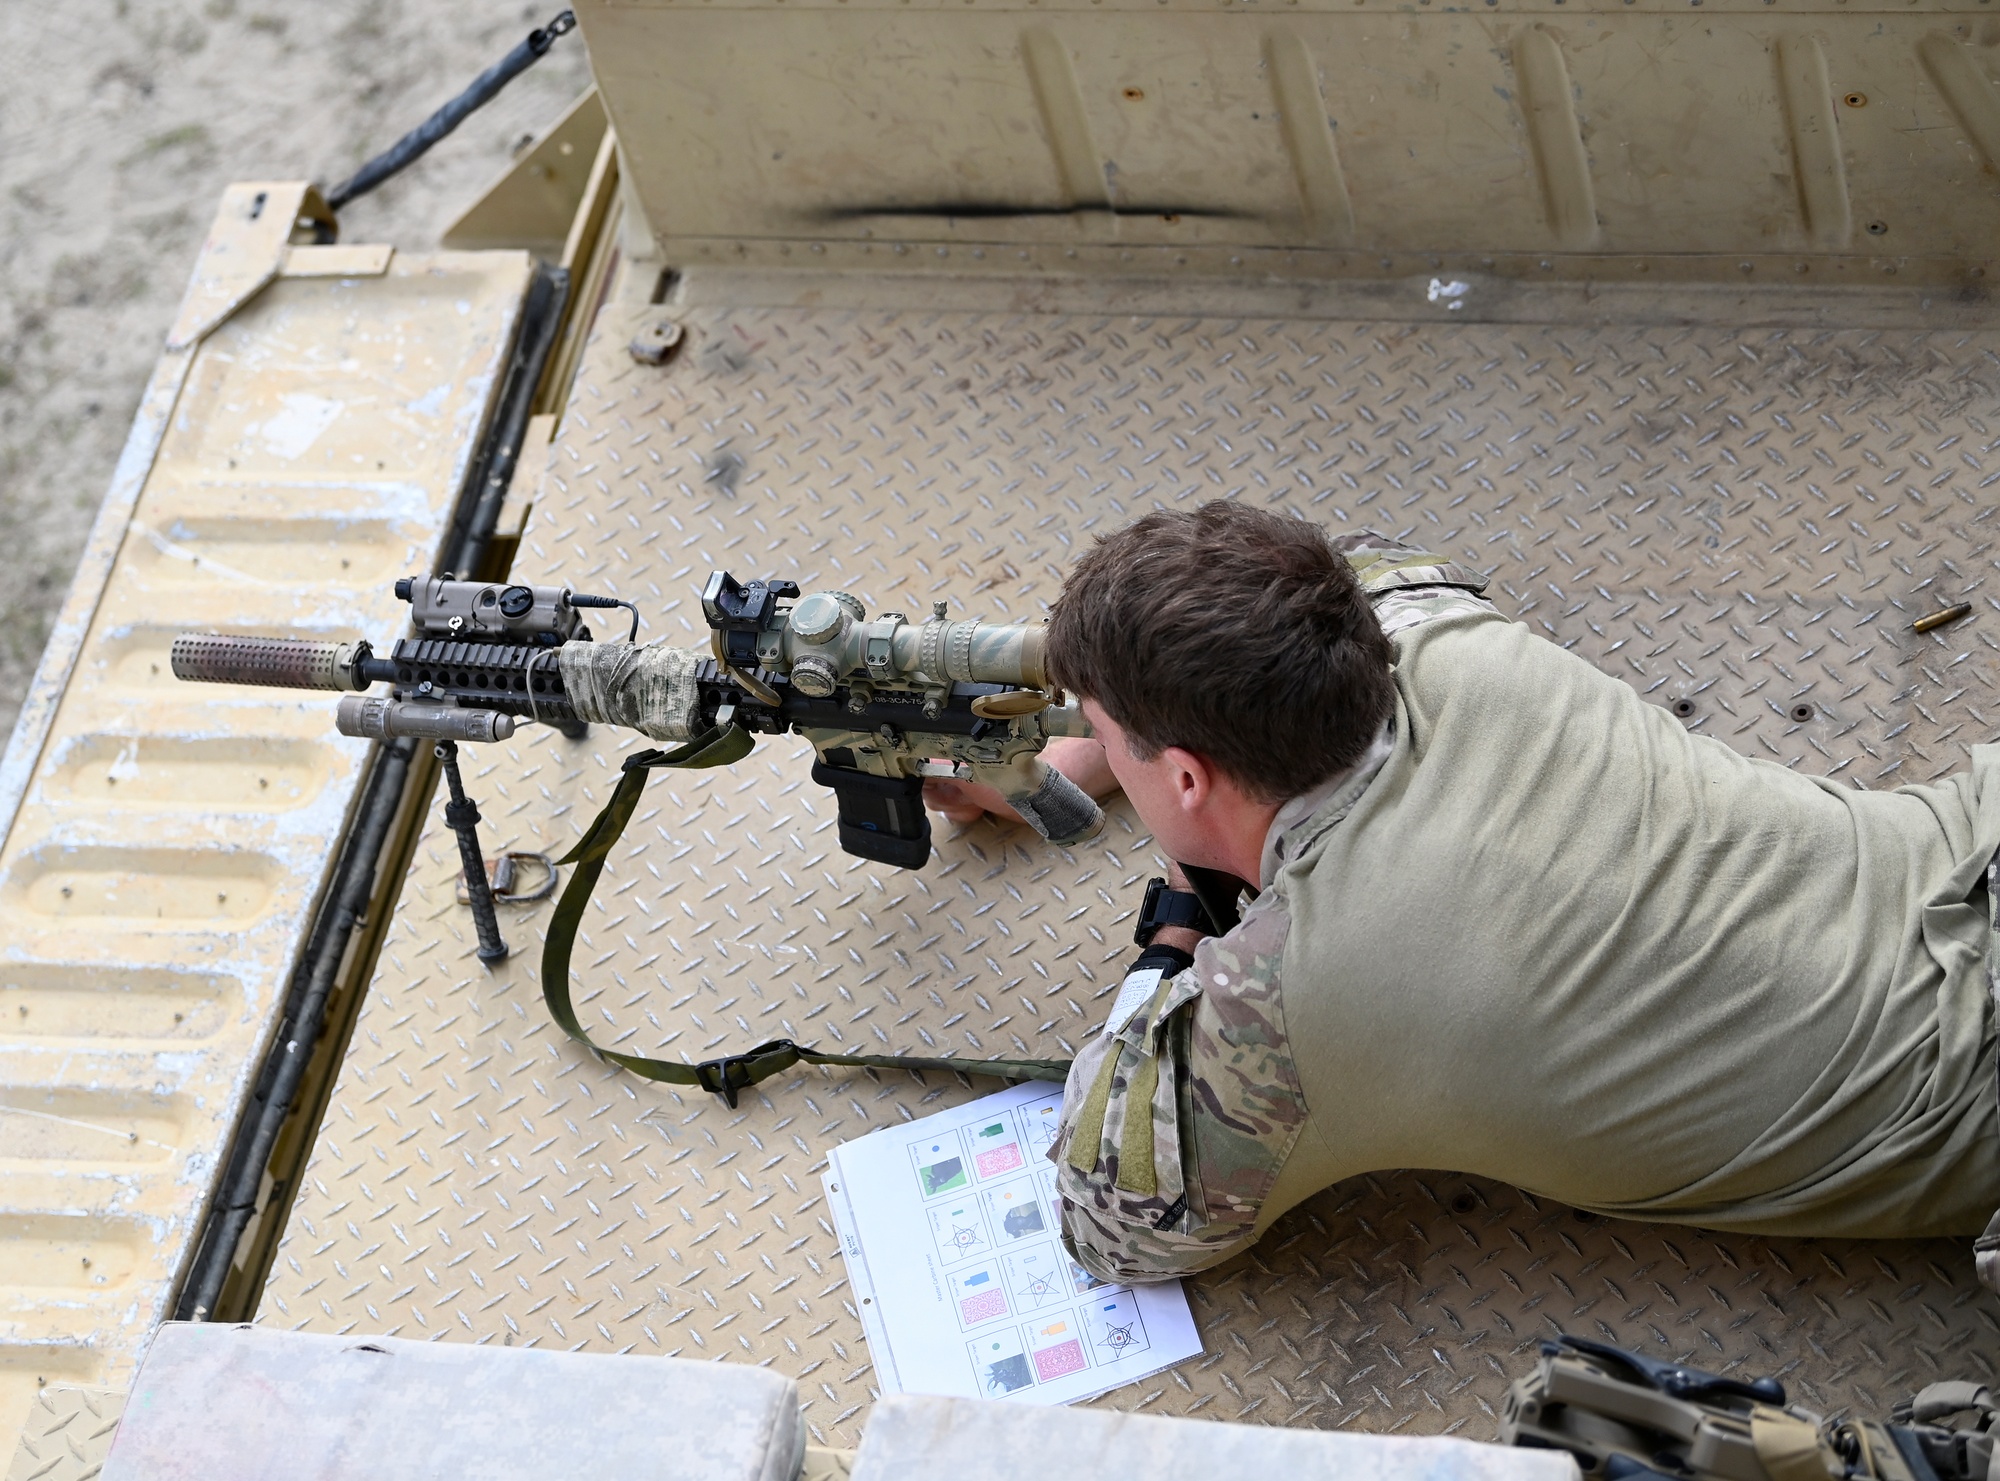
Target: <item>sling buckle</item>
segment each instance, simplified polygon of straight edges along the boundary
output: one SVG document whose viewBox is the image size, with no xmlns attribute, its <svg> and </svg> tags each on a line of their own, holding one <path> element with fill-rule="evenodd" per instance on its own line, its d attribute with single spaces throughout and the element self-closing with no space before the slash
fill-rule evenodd
<svg viewBox="0 0 2000 1481">
<path fill-rule="evenodd" d="M 767 1075 L 798 1061 L 799 1047 L 788 1038 L 767 1042 L 743 1052 L 696 1063 L 692 1067 L 697 1085 L 703 1090 L 720 1095 L 731 1109 L 737 1108 L 739 1092 L 766 1076 L 751 1074 L 751 1063 L 790 1050 L 790 1057 L 766 1070 Z"/>
</svg>

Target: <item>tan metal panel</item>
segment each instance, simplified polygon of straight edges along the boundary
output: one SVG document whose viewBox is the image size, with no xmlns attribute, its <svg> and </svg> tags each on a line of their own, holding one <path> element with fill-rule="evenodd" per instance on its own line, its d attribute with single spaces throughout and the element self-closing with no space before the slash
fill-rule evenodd
<svg viewBox="0 0 2000 1481">
<path fill-rule="evenodd" d="M 441 244 L 453 249 L 480 249 L 521 245 L 548 261 L 560 259 L 567 235 L 588 190 L 592 168 L 607 127 L 604 111 L 594 88 L 584 93 L 528 153 L 520 158 L 444 231 Z"/>
<path fill-rule="evenodd" d="M 123 1391 L 50 1385 L 38 1391 L 6 1474 L 6 1481 L 92 1481 L 100 1475 L 125 1404 Z"/>
<path fill-rule="evenodd" d="M 685 347 L 664 369 L 635 366 L 623 346 L 659 309 L 608 310 L 584 365 L 514 570 L 634 598 L 653 636 L 696 638 L 696 587 L 711 566 L 851 587 L 873 606 L 948 598 L 972 611 L 1034 615 L 1091 534 L 1151 508 L 1221 495 L 1400 534 L 1492 572 L 1501 607 L 1743 751 L 1876 787 L 1947 773 L 1991 730 L 2000 679 L 2000 604 L 1990 584 L 2000 464 L 2000 334 L 1517 325 L 731 307 L 690 277 Z M 291 1327 L 766 1361 L 800 1378 L 816 1442 L 852 1446 L 872 1400 L 872 1370 L 815 1179 L 832 1145 L 995 1088 L 946 1078 L 798 1071 L 746 1096 L 740 1109 L 613 1071 L 560 1037 L 534 981 L 546 905 L 502 917 L 516 956 L 488 974 L 454 894 L 455 847 L 432 817 L 258 1316 Z M 1932 1377 L 1995 1377 L 1997 1309 L 1972 1279 L 1968 1243 L 1769 1240 L 1590 1218 L 1478 1179 L 1424 1171 L 1354 1179 L 1306 1201 L 1252 1250 L 1191 1283 L 1207 1356 L 1100 1402 L 1150 1412 L 1482 1437 L 1538 1339 L 1562 1328 L 1730 1370 L 1779 1373 L 1812 1406 L 1875 1412 Z M 1067 1054 L 1101 1019 L 1154 851 L 1121 803 L 1101 840 L 1066 851 L 988 823 L 942 837 L 930 868 L 907 874 L 841 855 L 802 745 L 778 740 L 725 773 L 657 774 L 601 884 L 576 952 L 579 1012 L 607 1044 L 698 1059 L 780 1035 L 913 1052 Z M 533 726 L 477 757 L 488 847 L 566 849 L 608 795 L 626 738 L 601 729 L 575 744 Z M 1963 597 L 1973 619 L 1919 638 L 1911 617 Z"/>
<path fill-rule="evenodd" d="M 1497 258 L 1500 271 L 1602 273 L 1584 253 L 1648 254 L 1653 273 L 1705 272 L 1687 254 L 1940 257 L 1967 267 L 1989 261 L 2000 205 L 1985 151 L 2000 150 L 2000 94 L 1993 81 L 2000 23 L 1964 6 L 1722 3 L 1682 6 L 1528 0 L 1476 10 L 1381 3 L 1270 5 L 1252 3 L 904 5 L 857 0 L 596 3 L 580 8 L 603 93 L 647 219 L 668 261 L 734 263 L 745 250 L 789 248 L 795 265 L 853 264 L 866 248 L 903 272 L 959 268 L 968 253 L 1069 272 L 1242 271 L 1242 253 L 1288 249 L 1257 268 L 1293 277 L 1378 274 L 1383 252 Z"/>
<path fill-rule="evenodd" d="M 332 734 L 319 697 L 175 683 L 168 668 L 168 645 L 184 629 L 389 636 L 407 620 L 388 583 L 429 562 L 488 411 L 530 271 L 525 253 L 401 255 L 336 248 L 360 275 L 331 275 L 314 249 L 298 249 L 303 277 L 238 274 L 251 300 L 205 339 L 165 387 L 157 454 L 133 471 L 141 486 L 44 742 L 22 758 L 30 780 L 0 855 L 0 1454 L 10 1454 L 31 1398 L 45 1381 L 120 1386 L 173 1290 L 228 1137 L 241 1108 L 352 797 L 365 747 Z"/>
</svg>

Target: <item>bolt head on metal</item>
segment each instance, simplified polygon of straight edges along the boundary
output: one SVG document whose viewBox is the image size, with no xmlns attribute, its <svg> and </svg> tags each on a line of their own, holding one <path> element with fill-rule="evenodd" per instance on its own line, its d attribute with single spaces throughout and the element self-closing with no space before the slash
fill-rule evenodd
<svg viewBox="0 0 2000 1481">
<path fill-rule="evenodd" d="M 629 352 L 637 363 L 657 366 L 665 363 L 682 341 L 683 329 L 676 321 L 660 320 L 640 331 L 629 344 Z"/>
</svg>

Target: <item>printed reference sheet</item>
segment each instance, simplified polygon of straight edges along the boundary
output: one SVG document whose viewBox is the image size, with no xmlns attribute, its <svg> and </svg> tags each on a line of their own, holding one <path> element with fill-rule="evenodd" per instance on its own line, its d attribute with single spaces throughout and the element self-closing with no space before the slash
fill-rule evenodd
<svg viewBox="0 0 2000 1481">
<path fill-rule="evenodd" d="M 832 1153 L 824 1180 L 881 1391 L 1064 1403 L 1090 1398 L 1201 1353 L 1201 1344 L 1179 1281 L 1130 1287 L 1104 1284 L 1071 1261 L 1060 1242 L 1055 1170 L 1045 1155 L 1057 1132 L 1061 1090 L 1034 1082 L 842 1145 Z"/>
</svg>

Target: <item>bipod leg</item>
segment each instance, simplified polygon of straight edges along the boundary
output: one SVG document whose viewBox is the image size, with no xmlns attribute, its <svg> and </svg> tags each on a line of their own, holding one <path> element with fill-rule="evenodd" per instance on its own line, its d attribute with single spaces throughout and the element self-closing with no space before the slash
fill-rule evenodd
<svg viewBox="0 0 2000 1481">
<path fill-rule="evenodd" d="M 458 763 L 456 742 L 448 739 L 437 742 L 435 754 L 442 763 L 450 795 L 444 814 L 448 826 L 454 831 L 459 847 L 470 906 L 473 914 L 479 945 L 476 953 L 481 961 L 492 965 L 507 958 L 511 952 L 499 934 L 495 909 L 476 829 L 481 817 L 476 805 L 465 793 Z"/>
</svg>

